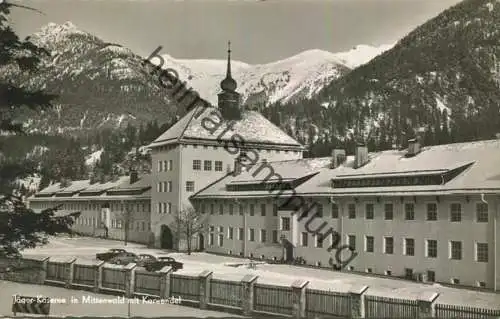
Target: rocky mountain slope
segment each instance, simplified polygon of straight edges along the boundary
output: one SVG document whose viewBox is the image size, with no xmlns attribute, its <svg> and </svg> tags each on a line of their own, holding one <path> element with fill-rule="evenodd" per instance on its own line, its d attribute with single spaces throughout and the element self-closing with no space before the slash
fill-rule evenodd
<svg viewBox="0 0 500 319">
<path fill-rule="evenodd" d="M 54 104 L 55 109 L 41 114 L 23 110 L 15 115 L 19 120 L 24 122 L 30 132 L 52 133 L 83 132 L 101 128 L 125 126 L 129 122 L 136 123 L 157 120 L 161 123 L 169 121 L 182 109 L 168 95 L 165 89 L 159 85 L 157 78 L 145 73 L 141 58 L 119 44 L 107 43 L 92 35 L 80 30 L 70 22 L 60 25 L 51 23 L 30 37 L 31 41 L 51 52 L 51 56 L 43 59 L 42 64 L 36 74 L 23 74 L 18 68 L 10 67 L 0 69 L 0 78 L 11 80 L 34 89 L 43 89 L 50 93 L 59 95 Z M 278 62 L 262 65 L 250 65 L 235 61 L 233 65 L 233 70 L 240 86 L 239 90 L 247 104 L 267 104 L 278 101 L 287 101 L 311 97 L 332 80 L 348 72 L 353 66 L 366 62 L 387 47 L 376 48 L 367 46 L 360 46 L 350 51 L 337 54 L 318 50 L 311 50 Z M 188 80 L 188 86 L 192 86 L 203 97 L 215 105 L 220 82 L 226 71 L 226 62 L 222 60 L 187 60 L 173 59 L 167 56 L 167 66 L 177 69 L 182 80 Z"/>
<path fill-rule="evenodd" d="M 323 89 L 315 100 L 281 106 L 278 110 L 291 118 L 299 113 L 307 114 L 307 121 L 317 124 L 322 139 L 352 137 L 371 141 L 373 145 L 400 146 L 418 131 L 424 134 L 429 143 L 437 143 L 494 138 L 500 127 L 500 0 L 465 0 L 422 25 L 398 42 L 393 48 L 331 83 Z"/>
<path fill-rule="evenodd" d="M 392 46 L 388 45 L 377 47 L 365 45 L 360 45 L 347 52 L 333 53 L 321 50 L 308 50 L 288 58 L 274 62 L 265 64 L 253 65 L 238 61 L 232 61 L 232 71 L 233 77 L 238 83 L 238 90 L 242 95 L 243 103 L 250 105 L 267 105 L 278 102 L 288 102 L 313 97 L 324 87 L 332 81 L 346 74 L 352 69 L 369 61 Z M 226 60 L 199 60 L 177 59 L 166 54 L 162 56 L 166 62 L 164 66 L 174 68 L 182 79 L 187 79 L 190 86 L 197 90 L 201 97 L 216 105 L 221 81 L 225 76 Z M 237 50 L 233 50 L 233 57 L 237 55 Z"/>
<path fill-rule="evenodd" d="M 131 121 L 145 122 L 154 119 L 167 122 L 176 112 L 177 106 L 167 95 L 164 88 L 159 85 L 157 78 L 145 72 L 141 58 L 122 46 L 110 43 L 106 43 L 92 35 L 79 30 L 71 23 L 60 25 L 51 23 L 30 37 L 31 41 L 51 52 L 51 56 L 43 59 L 40 67 L 35 74 L 26 75 L 11 66 L 0 70 L 0 77 L 18 82 L 22 85 L 35 89 L 42 89 L 59 96 L 54 103 L 54 110 L 41 113 L 21 112 L 15 115 L 29 127 L 28 131 L 48 133 L 89 130 L 111 126 L 116 127 Z"/>
</svg>

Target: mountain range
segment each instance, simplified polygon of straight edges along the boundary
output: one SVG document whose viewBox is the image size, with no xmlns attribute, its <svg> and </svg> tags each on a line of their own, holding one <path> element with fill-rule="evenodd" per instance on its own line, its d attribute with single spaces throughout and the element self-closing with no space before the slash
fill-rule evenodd
<svg viewBox="0 0 500 319">
<path fill-rule="evenodd" d="M 19 84 L 34 89 L 42 89 L 59 96 L 54 103 L 54 110 L 39 114 L 23 110 L 15 115 L 19 120 L 24 122 L 28 131 L 45 133 L 80 132 L 109 127 L 122 127 L 130 122 L 134 124 L 156 120 L 160 122 L 168 122 L 178 114 L 179 107 L 168 95 L 165 89 L 160 86 L 156 78 L 145 72 L 141 63 L 143 58 L 119 44 L 105 42 L 93 35 L 78 29 L 72 22 L 61 24 L 51 23 L 29 37 L 33 43 L 50 51 L 52 56 L 43 58 L 41 65 L 35 74 L 24 74 L 12 66 L 0 70 L 0 76 L 12 79 Z M 349 72 L 353 67 L 366 62 L 389 47 L 359 46 L 350 51 L 336 54 L 319 50 L 306 51 L 290 58 L 272 63 L 259 65 L 251 65 L 237 61 L 232 61 L 232 68 L 244 102 L 251 105 L 272 103 L 280 101 L 284 102 L 311 97 L 331 81 Z M 215 105 L 220 82 L 226 73 L 226 60 L 199 60 L 175 59 L 167 55 L 166 67 L 173 67 L 179 74 L 181 79 L 186 81 L 205 99 Z"/>
</svg>

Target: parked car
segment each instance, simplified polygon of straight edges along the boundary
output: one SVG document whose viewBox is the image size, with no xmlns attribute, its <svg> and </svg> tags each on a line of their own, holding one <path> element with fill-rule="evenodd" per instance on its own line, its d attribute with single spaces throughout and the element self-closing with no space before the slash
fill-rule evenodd
<svg viewBox="0 0 500 319">
<path fill-rule="evenodd" d="M 110 249 L 109 251 L 104 253 L 100 253 L 96 254 L 96 259 L 103 261 L 108 261 L 117 256 L 124 253 L 127 253 L 127 251 L 123 249 Z"/>
<path fill-rule="evenodd" d="M 153 255 L 147 254 L 139 254 L 137 257 L 136 261 L 135 261 L 138 267 L 145 267 L 146 264 L 151 262 L 155 262 L 156 260 L 156 259 Z"/>
<path fill-rule="evenodd" d="M 163 267 L 168 266 L 172 267 L 173 271 L 176 271 L 183 268 L 183 263 L 179 262 L 177 262 L 174 258 L 167 256 L 154 256 L 148 255 L 151 257 L 144 257 L 144 260 L 142 264 L 144 268 L 148 271 L 157 271 L 162 269 Z"/>
<path fill-rule="evenodd" d="M 135 263 L 138 257 L 136 254 L 130 252 L 126 252 L 112 258 L 109 262 L 110 263 L 118 265 L 127 265 L 130 263 Z"/>
</svg>

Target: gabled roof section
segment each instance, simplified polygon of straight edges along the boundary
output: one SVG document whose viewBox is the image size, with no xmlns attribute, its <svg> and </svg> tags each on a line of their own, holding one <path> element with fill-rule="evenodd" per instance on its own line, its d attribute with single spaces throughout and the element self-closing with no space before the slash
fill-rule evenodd
<svg viewBox="0 0 500 319">
<path fill-rule="evenodd" d="M 284 196 L 292 193 L 292 188 L 287 187 L 287 183 L 291 186 L 296 187 L 311 178 L 320 171 L 327 168 L 332 160 L 327 156 L 326 158 L 313 158 L 294 160 L 279 161 L 263 163 L 257 163 L 250 171 L 244 172 L 237 176 L 234 176 L 230 174 L 209 186 L 189 197 L 194 200 L 203 198 L 252 197 L 275 197 L 277 192 Z M 281 184 L 283 188 L 279 187 Z"/>
<path fill-rule="evenodd" d="M 202 141 L 218 141 L 216 140 L 230 141 L 232 136 L 236 133 L 241 136 L 246 145 L 253 144 L 262 144 L 274 146 L 279 146 L 297 149 L 303 149 L 303 146 L 272 123 L 263 116 L 259 112 L 246 110 L 242 112 L 242 119 L 237 121 L 229 128 L 230 121 L 224 120 L 217 108 L 211 107 L 196 107 L 187 114 L 148 146 L 152 148 L 172 143 L 179 142 L 192 143 L 197 140 Z"/>
<path fill-rule="evenodd" d="M 68 197 L 72 196 L 88 187 L 90 185 L 90 181 L 88 180 L 78 180 L 74 181 L 71 181 L 69 186 L 65 188 L 64 188 L 57 192 L 55 194 L 56 197 Z"/>
<path fill-rule="evenodd" d="M 106 194 L 111 196 L 120 195 L 140 195 L 145 192 L 151 188 L 151 174 L 146 174 L 139 177 L 138 181 L 130 185 L 129 179 L 126 180 L 119 185 L 115 187 L 108 190 Z"/>
<path fill-rule="evenodd" d="M 114 181 L 110 181 L 103 183 L 98 183 L 90 184 L 90 186 L 83 190 L 79 193 L 79 196 L 99 195 L 112 188 L 117 187 L 122 184 L 127 182 L 131 179 L 130 178 L 129 176 L 123 176 L 118 179 Z"/>
<path fill-rule="evenodd" d="M 34 195 L 34 197 L 50 197 L 54 195 L 54 194 L 63 189 L 60 187 L 60 183 L 54 183 L 41 190 Z"/>
</svg>

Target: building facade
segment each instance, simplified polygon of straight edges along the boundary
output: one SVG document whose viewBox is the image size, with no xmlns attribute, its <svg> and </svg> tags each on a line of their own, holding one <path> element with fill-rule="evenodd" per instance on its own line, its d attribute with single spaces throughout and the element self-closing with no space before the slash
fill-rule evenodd
<svg viewBox="0 0 500 319">
<path fill-rule="evenodd" d="M 333 149 L 331 157 L 303 159 L 304 147 L 258 113 L 241 107 L 236 82 L 231 78 L 230 50 L 226 78 L 222 81 L 218 107 L 195 107 L 150 145 L 153 168 L 152 174 L 139 176 L 134 172 L 113 182 L 92 184 L 88 181 L 74 181 L 69 185 L 54 184 L 29 198 L 30 206 L 36 211 L 62 204 L 63 211 L 82 211 L 74 229 L 84 234 L 139 242 L 166 249 L 181 248 L 185 245 L 175 232 L 176 217 L 179 212 L 193 207 L 207 218 L 207 231 L 194 237 L 192 247 L 210 252 L 257 258 L 293 260 L 301 257 L 307 264 L 351 271 L 486 288 L 497 290 L 500 286 L 499 245 L 500 191 L 500 140 L 422 147 L 417 139 L 410 141 L 408 149 L 369 153 L 365 145 L 359 145 L 354 156 L 346 156 L 345 150 Z"/>
</svg>

